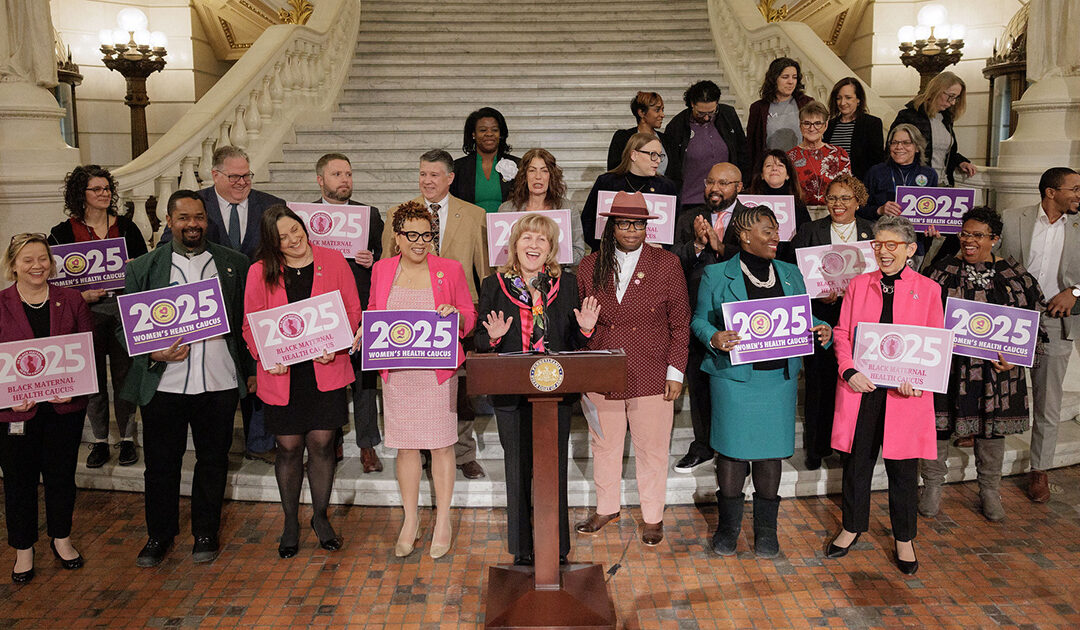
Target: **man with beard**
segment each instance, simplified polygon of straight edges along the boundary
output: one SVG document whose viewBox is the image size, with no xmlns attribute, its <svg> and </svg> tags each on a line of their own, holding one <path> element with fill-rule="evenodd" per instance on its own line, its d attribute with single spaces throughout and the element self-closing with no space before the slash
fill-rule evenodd
<svg viewBox="0 0 1080 630">
<path fill-rule="evenodd" d="M 382 234 L 384 225 L 377 207 L 356 202 L 351 199 L 353 188 L 353 177 L 350 160 L 342 153 L 327 153 L 316 162 L 316 180 L 323 196 L 316 203 L 339 205 L 366 205 L 370 206 L 370 216 L 367 228 L 368 249 L 357 253 L 354 260 L 347 260 L 354 276 L 363 309 L 367 309 L 370 290 L 372 265 L 382 254 Z M 357 446 L 361 448 L 361 461 L 364 473 L 379 472 L 384 468 L 374 448 L 381 442 L 378 425 L 377 394 L 377 371 L 361 371 L 360 353 L 353 355 L 355 380 L 351 387 L 353 392 L 354 427 Z M 342 436 L 339 428 L 339 449 Z"/>
<path fill-rule="evenodd" d="M 233 429 L 233 419 L 238 400 L 254 389 L 254 363 L 239 340 L 243 314 L 244 285 L 250 263 L 244 253 L 207 241 L 208 217 L 200 196 L 192 190 L 178 190 L 167 200 L 167 224 L 178 238 L 132 261 L 127 265 L 125 292 L 129 294 L 218 277 L 231 333 L 186 345 L 181 337 L 167 349 L 135 357 L 120 396 L 141 406 L 145 468 L 144 502 L 148 541 L 137 557 L 138 567 L 153 567 L 161 563 L 179 530 L 179 503 L 181 468 L 190 426 L 196 459 L 191 494 L 191 525 L 194 538 L 193 562 L 210 562 L 218 556 L 218 538 Z"/>
<path fill-rule="evenodd" d="M 686 209 L 678 219 L 672 251 L 680 258 L 686 278 L 691 309 L 696 308 L 698 287 L 705 266 L 726 260 L 740 251 L 734 230 L 726 230 L 734 215 L 748 210 L 736 198 L 742 187 L 741 171 L 733 163 L 723 162 L 714 165 L 708 172 L 704 181 L 704 204 Z M 689 392 L 694 439 L 687 452 L 674 466 L 675 473 L 689 473 L 698 466 L 713 459 L 714 453 L 710 445 L 711 405 L 708 375 L 699 369 L 708 349 L 691 334 L 686 375 Z"/>
</svg>

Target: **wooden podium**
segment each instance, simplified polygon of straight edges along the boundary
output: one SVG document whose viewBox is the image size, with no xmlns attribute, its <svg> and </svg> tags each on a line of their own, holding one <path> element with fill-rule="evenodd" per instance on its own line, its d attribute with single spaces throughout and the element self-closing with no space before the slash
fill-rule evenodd
<svg viewBox="0 0 1080 630">
<path fill-rule="evenodd" d="M 613 602 L 608 594 L 602 566 L 598 564 L 559 565 L 558 428 L 557 404 L 565 395 L 589 391 L 618 392 L 626 388 L 626 355 L 621 350 L 607 353 L 576 352 L 509 356 L 469 353 L 466 360 L 468 394 L 516 394 L 525 396 L 533 406 L 533 511 L 535 567 L 500 565 L 489 567 L 488 591 L 485 621 L 485 628 L 615 628 L 616 620 Z"/>
</svg>

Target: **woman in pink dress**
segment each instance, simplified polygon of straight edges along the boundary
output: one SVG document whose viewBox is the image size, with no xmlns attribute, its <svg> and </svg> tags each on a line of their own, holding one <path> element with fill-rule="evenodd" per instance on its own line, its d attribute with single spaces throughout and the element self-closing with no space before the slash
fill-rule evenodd
<svg viewBox="0 0 1080 630">
<path fill-rule="evenodd" d="M 422 473 L 420 450 L 430 450 L 436 509 L 430 554 L 434 559 L 445 555 L 450 550 L 452 535 L 449 513 L 456 470 L 453 446 L 458 440 L 456 406 L 457 370 L 403 370 L 383 370 L 384 440 L 386 447 L 398 449 L 396 471 L 405 517 L 395 548 L 395 555 L 402 558 L 411 554 L 420 535 L 418 508 L 420 478 Z M 392 310 L 396 309 L 435 310 L 442 317 L 459 313 L 459 335 L 463 337 L 474 327 L 476 315 L 462 266 L 456 261 L 431 254 L 434 217 L 421 203 L 409 202 L 397 208 L 393 221 L 395 256 L 378 261 L 372 268 L 371 310 Z M 458 368 L 464 362 L 464 352 L 458 343 Z"/>
</svg>

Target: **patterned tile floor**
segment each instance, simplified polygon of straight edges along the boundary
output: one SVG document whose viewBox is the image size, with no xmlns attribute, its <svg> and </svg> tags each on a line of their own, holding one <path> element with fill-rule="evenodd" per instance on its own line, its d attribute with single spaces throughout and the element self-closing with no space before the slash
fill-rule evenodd
<svg viewBox="0 0 1080 630">
<path fill-rule="evenodd" d="M 635 508 L 595 537 L 575 537 L 572 559 L 619 567 L 609 584 L 622 628 L 875 628 L 879 627 L 1020 628 L 1080 627 L 1080 466 L 1051 473 L 1058 491 L 1047 505 L 1033 505 L 1024 498 L 1018 477 L 1003 482 L 1003 498 L 1009 516 L 1002 524 L 990 524 L 977 512 L 975 483 L 948 486 L 939 518 L 921 520 L 917 548 L 922 568 L 914 578 L 901 575 L 892 565 L 885 492 L 874 493 L 871 530 L 843 560 L 822 560 L 824 540 L 838 527 L 838 496 L 783 501 L 780 518 L 781 557 L 772 561 L 754 559 L 749 512 L 745 520 L 737 558 L 718 558 L 704 547 L 716 518 L 713 505 L 677 506 L 666 511 L 666 540 L 657 548 L 646 548 L 637 540 Z M 300 555 L 288 561 L 276 557 L 276 539 L 282 523 L 278 505 L 271 503 L 230 502 L 226 506 L 222 556 L 212 564 L 195 566 L 190 559 L 190 537 L 182 538 L 162 567 L 138 570 L 133 561 L 144 540 L 141 494 L 84 490 L 78 497 L 75 538 L 88 563 L 82 571 L 64 572 L 50 555 L 44 533 L 37 547 L 37 578 L 20 588 L 6 581 L 0 586 L 0 628 L 164 627 L 473 628 L 483 624 L 486 565 L 510 561 L 503 548 L 504 512 L 499 509 L 454 509 L 456 547 L 437 562 L 427 557 L 431 512 L 424 512 L 425 540 L 420 550 L 405 560 L 394 559 L 391 548 L 401 520 L 399 509 L 335 506 L 332 518 L 347 544 L 340 553 L 319 550 L 312 533 L 306 530 Z M 14 556 L 6 546 L 0 555 L 5 571 Z M 586 509 L 575 509 L 573 518 L 585 517 Z"/>
</svg>

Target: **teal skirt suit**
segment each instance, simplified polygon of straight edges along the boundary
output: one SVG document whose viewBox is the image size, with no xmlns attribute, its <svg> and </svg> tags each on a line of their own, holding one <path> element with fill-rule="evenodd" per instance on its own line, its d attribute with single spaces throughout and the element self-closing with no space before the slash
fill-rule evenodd
<svg viewBox="0 0 1080 630">
<path fill-rule="evenodd" d="M 746 461 L 787 458 L 793 456 L 798 375 L 803 362 L 799 357 L 787 359 L 784 369 L 768 370 L 754 370 L 752 364 L 732 365 L 728 353 L 716 349 L 709 343 L 716 332 L 729 329 L 723 321 L 722 304 L 748 300 L 744 277 L 740 266 L 740 256 L 706 267 L 699 289 L 696 308 L 690 330 L 708 348 L 701 369 L 709 375 L 712 410 L 710 444 L 715 451 L 728 458 Z M 806 294 L 803 278 L 796 266 L 775 259 L 772 263 L 785 296 Z M 824 324 L 822 320 L 813 317 L 813 325 Z"/>
</svg>

